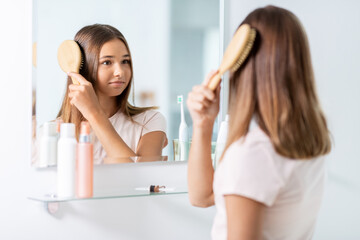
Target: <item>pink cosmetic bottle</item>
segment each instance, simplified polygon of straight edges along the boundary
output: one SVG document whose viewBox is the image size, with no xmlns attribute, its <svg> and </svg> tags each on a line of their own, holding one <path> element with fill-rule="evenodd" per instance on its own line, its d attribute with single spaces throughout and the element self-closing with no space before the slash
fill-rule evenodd
<svg viewBox="0 0 360 240">
<path fill-rule="evenodd" d="M 90 126 L 88 122 L 84 121 L 81 124 L 80 131 L 79 142 L 77 146 L 76 171 L 76 196 L 79 198 L 91 198 L 93 195 L 93 146 L 90 140 Z"/>
</svg>

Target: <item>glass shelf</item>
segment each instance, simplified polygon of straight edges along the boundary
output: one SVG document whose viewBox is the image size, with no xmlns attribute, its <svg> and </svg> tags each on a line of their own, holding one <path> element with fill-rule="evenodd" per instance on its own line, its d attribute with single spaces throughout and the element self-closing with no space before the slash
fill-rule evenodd
<svg viewBox="0 0 360 240">
<path fill-rule="evenodd" d="M 109 199 L 124 198 L 139 197 L 158 196 L 169 195 L 184 194 L 188 194 L 187 189 L 173 188 L 168 188 L 171 190 L 165 191 L 155 192 L 151 192 L 148 190 L 138 190 L 134 189 L 117 191 L 116 192 L 108 193 L 94 194 L 94 196 L 90 198 L 59 198 L 54 194 L 49 194 L 34 196 L 29 196 L 28 199 L 45 203 L 49 203 L 68 202 L 73 201 L 94 200 Z"/>
</svg>

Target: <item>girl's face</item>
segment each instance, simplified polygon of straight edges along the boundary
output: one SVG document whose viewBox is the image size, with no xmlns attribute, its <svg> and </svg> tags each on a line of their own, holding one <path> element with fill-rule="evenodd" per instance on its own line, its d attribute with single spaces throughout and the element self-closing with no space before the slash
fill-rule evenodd
<svg viewBox="0 0 360 240">
<path fill-rule="evenodd" d="M 117 96 L 121 94 L 130 82 L 131 74 L 130 60 L 130 55 L 125 45 L 121 40 L 117 39 L 113 39 L 105 43 L 100 50 L 97 77 L 97 82 L 95 83 L 95 87 L 97 91 L 98 96 L 101 95 L 109 97 Z"/>
</svg>

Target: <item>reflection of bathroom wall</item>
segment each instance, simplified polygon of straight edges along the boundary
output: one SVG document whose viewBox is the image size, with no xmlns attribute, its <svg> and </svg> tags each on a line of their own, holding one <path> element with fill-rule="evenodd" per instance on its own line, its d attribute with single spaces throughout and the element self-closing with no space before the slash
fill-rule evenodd
<svg viewBox="0 0 360 240">
<path fill-rule="evenodd" d="M 209 71 L 218 67 L 219 59 L 219 2 L 216 0 L 207 1 L 209 0 L 193 1 L 189 0 L 183 1 L 179 1 L 173 0 L 171 6 L 171 47 L 173 50 L 170 57 L 171 62 L 170 65 L 170 112 L 169 139 L 173 139 L 178 138 L 178 130 L 180 122 L 180 108 L 177 104 L 177 95 L 184 95 L 184 101 L 186 101 L 188 92 L 191 91 L 193 85 L 201 83 Z M 185 106 L 186 121 L 190 127 L 192 125 L 190 116 Z"/>
</svg>

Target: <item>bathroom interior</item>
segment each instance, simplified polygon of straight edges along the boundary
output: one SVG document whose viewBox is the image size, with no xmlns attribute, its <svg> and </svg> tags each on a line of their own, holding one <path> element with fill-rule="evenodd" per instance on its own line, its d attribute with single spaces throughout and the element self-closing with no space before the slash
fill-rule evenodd
<svg viewBox="0 0 360 240">
<path fill-rule="evenodd" d="M 356 226 L 360 219 L 360 177 L 358 173 L 360 150 L 359 133 L 360 109 L 359 105 L 360 73 L 358 57 L 360 53 L 359 2 L 348 0 L 315 1 L 217 0 L 163 0 L 145 1 L 106 0 L 76 1 L 17 0 L 0 3 L 0 20 L 2 28 L 1 42 L 3 57 L 1 61 L 2 79 L 0 99 L 2 106 L 1 142 L 0 183 L 1 195 L 0 239 L 209 239 L 215 208 L 202 209 L 191 206 L 187 193 L 187 161 L 174 161 L 173 140 L 178 138 L 180 119 L 180 108 L 176 96 L 183 95 L 185 99 L 192 86 L 201 82 L 210 70 L 218 67 L 224 50 L 241 20 L 254 8 L 271 4 L 289 9 L 299 17 L 308 35 L 319 98 L 329 123 L 334 148 L 327 158 L 327 183 L 323 201 L 313 239 L 360 239 L 360 229 Z M 105 23 L 117 27 L 125 36 L 129 43 L 134 64 L 134 103 L 139 106 L 156 105 L 167 120 L 167 135 L 169 143 L 162 153 L 168 161 L 94 165 L 94 199 L 50 200 L 56 186 L 56 166 L 40 167 L 32 162 L 34 129 L 55 118 L 60 106 L 64 90 L 66 75 L 58 66 L 56 56 L 57 47 L 64 39 L 72 39 L 78 29 L 92 23 Z M 227 106 L 227 84 L 224 80 L 221 95 L 221 108 L 213 134 L 213 140 L 216 140 L 221 121 L 225 118 Z M 151 185 L 163 185 L 175 191 L 159 194 L 151 194 L 133 191 L 137 188 L 144 188 Z M 185 117 L 191 133 L 191 119 L 185 105 Z M 36 59 L 34 60 L 34 43 L 36 43 Z"/>
</svg>

